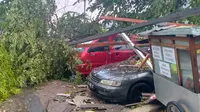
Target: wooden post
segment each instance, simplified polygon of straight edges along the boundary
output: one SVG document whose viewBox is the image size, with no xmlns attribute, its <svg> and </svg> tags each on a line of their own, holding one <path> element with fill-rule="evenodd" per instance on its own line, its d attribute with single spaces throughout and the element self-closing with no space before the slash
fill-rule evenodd
<svg viewBox="0 0 200 112">
<path fill-rule="evenodd" d="M 176 47 L 174 48 L 175 52 L 176 63 L 177 71 L 178 78 L 179 82 L 178 80 L 180 86 L 181 85 L 182 86 L 183 85 L 182 80 L 183 80 L 181 72 L 180 64 L 180 60 L 178 56 L 179 56 L 178 53 L 178 49 Z M 172 40 L 172 43 L 175 44 L 175 40 Z"/>
<path fill-rule="evenodd" d="M 194 87 L 194 91 L 197 93 L 199 93 L 199 77 L 198 73 L 197 58 L 195 44 L 195 40 L 192 38 L 190 38 L 189 42 L 190 48 L 190 52 L 191 60 L 193 75 Z"/>
</svg>

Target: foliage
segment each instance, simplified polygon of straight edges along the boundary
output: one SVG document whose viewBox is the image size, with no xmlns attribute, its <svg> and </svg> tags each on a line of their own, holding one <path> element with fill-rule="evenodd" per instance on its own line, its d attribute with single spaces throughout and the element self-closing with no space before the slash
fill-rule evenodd
<svg viewBox="0 0 200 112">
<path fill-rule="evenodd" d="M 15 76 L 13 71 L 12 70 L 12 66 L 11 59 L 8 53 L 2 45 L 0 45 L 0 72 L 1 70 L 0 75 L 0 80 L 1 78 L 0 85 L 1 85 L 0 88 L 0 102 L 4 99 L 8 97 L 11 94 L 15 94 L 19 92 L 19 89 L 17 87 L 17 83 L 16 76 Z"/>
<path fill-rule="evenodd" d="M 196 24 L 200 25 L 200 18 L 199 20 L 200 16 L 199 15 L 195 15 L 197 16 L 189 17 L 189 19 L 188 19 L 190 24 Z M 190 7 L 198 7 L 200 4 L 200 0 L 191 0 L 190 3 Z"/>
<path fill-rule="evenodd" d="M 82 78 L 83 78 L 81 74 L 77 73 L 76 76 L 76 84 L 82 84 L 83 82 Z"/>
<path fill-rule="evenodd" d="M 4 20 L 6 16 L 6 12 L 10 9 L 11 5 L 11 4 L 13 0 L 1 0 L 0 3 L 0 24 L 3 20 L 4 22 Z"/>
<path fill-rule="evenodd" d="M 95 11 L 99 11 L 99 16 L 97 17 L 104 15 L 110 16 L 114 16 L 139 19 L 147 20 L 157 18 L 177 11 L 184 10 L 187 8 L 192 8 L 196 7 L 200 5 L 200 0 L 154 0 L 88 0 L 90 3 L 90 5 L 88 9 L 89 10 L 93 12 Z M 111 30 L 120 27 L 124 27 L 129 26 L 134 24 L 132 23 L 124 22 L 112 21 L 112 25 Z M 183 23 L 187 20 L 190 24 L 200 24 L 199 16 L 194 16 L 196 17 L 185 18 L 187 19 L 176 21 L 177 22 Z M 105 21 L 104 23 L 105 25 L 109 23 L 111 23 L 111 21 Z M 83 1 L 77 0 L 78 2 L 82 2 Z"/>
<path fill-rule="evenodd" d="M 58 35 L 61 35 L 61 38 L 64 39 L 70 39 L 68 40 L 74 39 L 78 39 L 86 37 L 92 35 L 96 34 L 103 31 L 102 28 L 98 22 L 98 21 L 91 20 L 84 14 L 80 14 L 76 12 L 68 12 L 64 14 L 63 15 L 62 17 L 58 19 L 58 23 L 56 27 L 57 31 L 56 31 Z M 56 37 L 58 36 L 53 36 Z"/>
<path fill-rule="evenodd" d="M 75 71 L 78 61 L 77 52 L 73 48 L 69 47 L 67 43 L 61 38 L 59 38 L 59 34 L 48 33 L 52 30 L 52 17 L 56 8 L 54 0 L 13 0 L 11 7 L 4 13 L 7 13 L 3 22 L 3 34 L 0 41 L 0 59 L 1 63 L 0 65 L 1 69 L 0 78 L 1 79 L 0 86 L 0 102 L 6 98 L 11 94 L 19 93 L 19 88 L 28 86 L 32 86 L 52 78 L 59 79 L 64 77 L 68 78 L 71 74 L 71 71 Z M 57 35 L 57 38 L 52 37 L 53 35 Z"/>
</svg>

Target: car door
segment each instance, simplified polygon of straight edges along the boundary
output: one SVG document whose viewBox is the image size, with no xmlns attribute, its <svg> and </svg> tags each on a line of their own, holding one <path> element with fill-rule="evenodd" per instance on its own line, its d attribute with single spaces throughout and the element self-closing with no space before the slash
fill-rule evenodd
<svg viewBox="0 0 200 112">
<path fill-rule="evenodd" d="M 109 55 L 110 50 L 109 46 L 100 46 L 98 47 L 92 47 L 88 49 L 88 54 L 87 52 L 88 57 L 87 55 L 88 60 L 91 65 L 91 69 L 93 69 L 93 68 L 101 66 L 107 64 L 110 59 L 110 53 Z M 103 38 L 101 39 L 100 39 L 96 42 L 107 42 L 108 40 L 108 38 Z"/>
<path fill-rule="evenodd" d="M 112 63 L 117 62 L 123 61 L 128 59 L 130 57 L 136 54 L 135 53 L 129 46 L 130 45 L 114 45 L 113 47 L 112 45 L 111 52 L 111 61 Z M 115 42 L 122 42 L 124 41 L 122 37 L 119 35 L 118 35 L 112 40 Z"/>
</svg>

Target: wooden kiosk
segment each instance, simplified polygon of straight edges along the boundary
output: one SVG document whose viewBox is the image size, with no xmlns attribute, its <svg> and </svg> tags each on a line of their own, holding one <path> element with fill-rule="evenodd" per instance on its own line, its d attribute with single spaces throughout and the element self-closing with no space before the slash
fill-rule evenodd
<svg viewBox="0 0 200 112">
<path fill-rule="evenodd" d="M 200 82 L 199 78 L 200 72 L 200 27 L 175 27 L 164 30 L 156 31 L 147 34 L 141 33 L 143 35 L 148 35 L 150 43 L 152 56 L 151 57 L 152 62 L 153 66 L 154 78 L 155 90 L 157 98 L 160 102 L 167 106 L 167 112 L 200 112 Z"/>
</svg>

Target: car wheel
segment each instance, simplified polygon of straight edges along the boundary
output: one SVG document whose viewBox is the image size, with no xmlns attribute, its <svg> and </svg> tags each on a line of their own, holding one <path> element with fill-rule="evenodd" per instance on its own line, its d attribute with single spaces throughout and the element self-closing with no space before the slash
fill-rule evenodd
<svg viewBox="0 0 200 112">
<path fill-rule="evenodd" d="M 186 112 L 184 109 L 178 102 L 172 101 L 171 103 L 170 101 L 167 105 L 167 112 Z"/>
<path fill-rule="evenodd" d="M 151 93 L 153 91 L 152 87 L 148 85 L 145 83 L 139 83 L 135 85 L 131 87 L 131 88 L 128 95 L 128 103 L 136 103 L 141 101 L 142 97 L 142 93 Z"/>
</svg>

